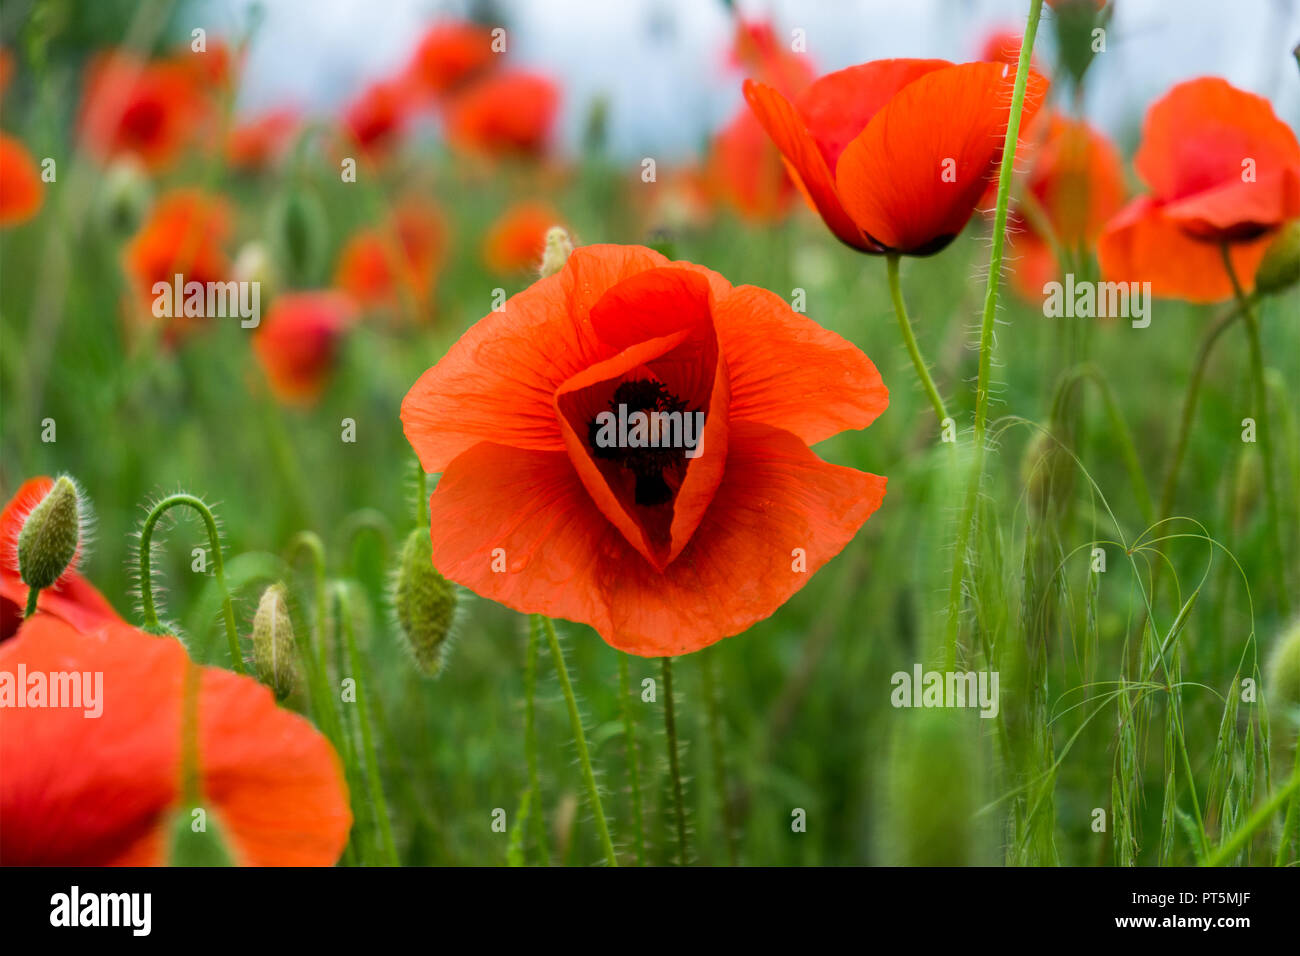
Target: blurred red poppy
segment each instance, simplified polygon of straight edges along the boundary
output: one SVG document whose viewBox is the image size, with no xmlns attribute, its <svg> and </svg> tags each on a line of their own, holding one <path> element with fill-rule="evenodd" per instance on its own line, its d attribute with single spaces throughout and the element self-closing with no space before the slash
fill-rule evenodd
<svg viewBox="0 0 1300 956">
<path fill-rule="evenodd" d="M 231 131 L 226 142 L 226 158 L 232 167 L 253 171 L 266 169 L 281 158 L 288 149 L 301 121 L 296 110 L 288 108 L 279 108 L 268 111 L 246 120 Z"/>
<path fill-rule="evenodd" d="M 745 98 L 782 153 L 804 196 L 841 241 L 864 252 L 927 255 L 943 249 L 966 225 L 1000 159 L 1015 71 L 999 63 L 952 64 L 941 60 L 897 59 L 871 62 L 822 76 L 792 102 L 764 82 L 745 81 Z M 1042 101 L 1048 83 L 1036 72 L 1028 77 L 1022 123 L 1028 125 Z"/>
<path fill-rule="evenodd" d="M 1148 109 L 1134 166 L 1152 192 L 1131 202 L 1109 223 L 1098 244 L 1101 269 L 1109 280 L 1150 281 L 1153 294 L 1195 302 L 1214 302 L 1230 297 L 1234 290 L 1222 260 L 1221 245 L 1228 244 L 1235 270 L 1247 292 L 1273 233 L 1287 220 L 1300 216 L 1300 146 L 1294 132 L 1276 116 L 1268 99 L 1235 88 L 1222 79 L 1206 77 L 1180 83 Z"/>
<path fill-rule="evenodd" d="M 195 665 L 176 638 L 147 635 L 124 624 L 107 621 L 83 632 L 48 614 L 38 613 L 24 623 L 17 637 L 0 646 L 0 670 L 10 673 L 103 675 L 94 704 L 82 697 L 84 706 L 7 707 L 0 728 L 0 818 L 0 864 L 19 866 L 165 865 L 171 815 L 182 808 L 183 709 L 187 668 L 198 668 L 196 752 L 201 804 L 238 864 L 268 866 L 332 865 L 347 842 L 351 821 L 347 789 L 339 759 L 325 738 L 303 717 L 277 707 L 270 691 L 253 679 L 214 667 Z"/>
<path fill-rule="evenodd" d="M 549 229 L 557 225 L 564 225 L 564 221 L 553 208 L 542 202 L 530 201 L 515 204 L 492 224 L 484 241 L 483 254 L 485 262 L 492 271 L 505 274 L 537 269 L 540 265 Z"/>
<path fill-rule="evenodd" d="M 778 41 L 774 26 L 770 21 L 739 19 L 736 26 L 731 53 L 731 61 L 788 96 L 796 95 L 812 83 L 816 75 L 813 66 L 806 55 L 794 52 L 792 45 Z"/>
<path fill-rule="evenodd" d="M 458 149 L 495 156 L 504 155 L 538 156 L 546 150 L 559 103 L 559 92 L 554 82 L 545 76 L 519 71 L 503 71 L 490 74 L 470 84 L 447 102 L 445 128 L 447 140 Z"/>
<path fill-rule="evenodd" d="M 44 196 L 44 188 L 36 162 L 20 141 L 0 132 L 0 226 L 11 226 L 20 224 L 32 218 L 41 207 Z"/>
<path fill-rule="evenodd" d="M 407 125 L 413 103 L 412 91 L 405 80 L 380 80 L 368 86 L 346 106 L 342 119 L 344 131 L 350 142 L 368 155 L 376 157 L 384 155 L 391 149 Z"/>
<path fill-rule="evenodd" d="M 407 68 L 407 74 L 412 86 L 427 99 L 440 99 L 467 81 L 489 69 L 499 55 L 491 50 L 493 40 L 492 33 L 487 27 L 465 21 L 447 20 L 433 25 L 422 37 Z"/>
<path fill-rule="evenodd" d="M 746 219 L 758 222 L 771 222 L 779 219 L 787 213 L 797 194 L 796 186 L 788 175 L 780 153 L 775 148 L 762 126 L 750 111 L 746 109 L 738 113 L 728 125 L 716 135 L 711 145 L 708 172 L 710 186 L 713 193 Z"/>
<path fill-rule="evenodd" d="M 1125 193 L 1123 165 L 1117 150 L 1107 138 L 1085 122 L 1055 114 L 1039 117 L 1038 129 L 1030 132 L 1029 137 L 1034 143 L 1022 203 L 1011 211 L 1010 221 L 1019 233 L 1014 240 L 1014 287 L 1033 302 L 1042 298 L 1044 284 L 1059 277 L 1060 271 L 1055 252 L 1040 227 L 1048 226 L 1055 241 L 1068 250 L 1091 249 L 1107 222 L 1123 204 Z"/>
<path fill-rule="evenodd" d="M 79 130 L 88 149 L 101 160 L 124 154 L 136 155 L 149 169 L 157 170 L 170 165 L 189 142 L 195 129 L 202 123 L 206 110 L 188 70 L 171 62 L 144 62 L 128 54 L 115 52 L 98 56 L 89 66 L 79 117 Z"/>
<path fill-rule="evenodd" d="M 430 201 L 416 197 L 405 197 L 397 205 L 396 211 L 382 227 L 364 229 L 356 233 L 344 246 L 336 269 L 334 285 L 363 307 L 397 305 L 408 295 L 421 311 L 428 304 L 447 245 L 446 228 L 441 213 Z"/>
<path fill-rule="evenodd" d="M 152 316 L 156 297 L 153 286 L 160 281 L 173 287 L 176 275 L 182 275 L 184 284 L 227 281 L 230 277 L 230 263 L 222 247 L 230 229 L 230 211 L 225 199 L 194 189 L 179 189 L 164 195 L 124 250 L 124 267 L 131 280 L 141 315 Z M 168 339 L 194 326 L 193 317 L 186 317 L 180 303 L 172 303 L 172 316 L 154 318 L 165 323 Z"/>
<path fill-rule="evenodd" d="M 8 502 L 0 515 L 0 640 L 6 640 L 16 633 L 26 607 L 29 589 L 21 578 L 18 562 L 18 537 L 28 515 L 46 497 L 53 485 L 53 479 L 41 476 L 27 480 Z M 78 629 L 88 629 L 106 622 L 116 622 L 121 620 L 110 604 L 75 568 L 78 562 L 76 558 L 69 567 L 51 587 L 42 590 L 38 598 L 38 609 L 59 618 Z"/>
<path fill-rule="evenodd" d="M 278 296 L 253 337 L 254 349 L 274 395 L 281 401 L 289 404 L 310 405 L 319 398 L 335 365 L 342 336 L 355 316 L 355 307 L 345 295 L 332 292 L 304 292 Z"/>
<path fill-rule="evenodd" d="M 1018 64 L 1024 35 L 1014 30 L 1006 29 L 993 31 L 986 38 L 980 51 L 979 59 L 986 62 L 1000 62 L 1015 68 Z M 1042 73 L 1041 64 L 1036 54 L 1031 54 L 1030 69 Z"/>
<path fill-rule="evenodd" d="M 647 657 L 697 651 L 772 614 L 848 542 L 884 499 L 885 478 L 825 463 L 808 446 L 848 428 L 865 428 L 888 406 L 888 394 L 872 362 L 850 343 L 795 312 L 779 296 L 752 286 L 734 287 L 712 271 L 632 245 L 577 248 L 559 273 L 540 280 L 476 324 L 412 388 L 401 405 L 404 430 L 427 472 L 443 474 L 430 501 L 433 564 L 450 579 L 511 608 L 589 623 L 615 648 Z M 617 405 L 624 412 L 677 412 L 684 427 L 693 421 L 699 442 L 666 440 L 660 448 L 604 441 L 597 429 Z"/>
</svg>

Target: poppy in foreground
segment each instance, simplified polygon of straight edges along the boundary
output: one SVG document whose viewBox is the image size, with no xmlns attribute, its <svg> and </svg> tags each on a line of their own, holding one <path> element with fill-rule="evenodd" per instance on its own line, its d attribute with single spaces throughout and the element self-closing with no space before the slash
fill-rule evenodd
<svg viewBox="0 0 1300 956">
<path fill-rule="evenodd" d="M 290 404 L 310 405 L 319 398 L 334 367 L 343 333 L 354 318 L 355 308 L 345 295 L 329 292 L 305 292 L 278 296 L 254 337 L 254 350 L 263 368 L 272 391 L 279 400 Z"/>
<path fill-rule="evenodd" d="M 1221 247 L 1227 245 L 1235 271 L 1249 292 L 1256 270 L 1273 235 L 1285 221 L 1300 216 L 1300 146 L 1294 132 L 1276 116 L 1268 99 L 1237 89 L 1219 78 L 1201 78 L 1178 84 L 1148 110 L 1134 165 L 1152 193 L 1134 200 L 1114 217 L 1099 240 L 1099 260 L 1106 279 L 1150 281 L 1154 295 L 1196 302 L 1216 302 L 1233 296 L 1233 287 L 1223 263 Z"/>
<path fill-rule="evenodd" d="M 586 622 L 615 648 L 645 657 L 697 651 L 772 614 L 848 543 L 883 500 L 886 478 L 824 462 L 808 446 L 842 431 L 867 427 L 888 405 L 888 394 L 873 363 L 852 344 L 795 312 L 779 296 L 752 286 L 734 287 L 717 273 L 637 246 L 598 245 L 576 249 L 559 272 L 542 279 L 473 326 L 412 388 L 401 405 L 404 430 L 427 472 L 443 474 L 430 500 L 433 565 L 447 578 L 517 610 Z"/>
<path fill-rule="evenodd" d="M 4 507 L 0 517 L 0 640 L 6 640 L 16 633 L 22 620 L 28 597 L 28 589 L 20 574 L 18 556 L 18 539 L 24 523 L 33 510 L 51 491 L 55 481 L 46 475 L 27 480 Z M 100 624 L 121 621 L 113 607 L 75 568 L 80 555 L 79 551 L 69 566 L 50 587 L 42 589 L 38 598 L 37 608 L 66 622 L 77 629 L 89 629 Z"/>
<path fill-rule="evenodd" d="M 44 189 L 36 162 L 21 142 L 0 132 L 0 226 L 13 226 L 29 220 L 42 206 Z"/>
<path fill-rule="evenodd" d="M 839 239 L 855 249 L 876 254 L 928 255 L 945 248 L 968 223 L 1001 156 L 1016 70 L 999 63 L 952 64 L 942 60 L 894 59 L 869 62 L 822 76 L 792 101 L 767 84 L 750 80 L 744 84 L 746 100 L 781 152 L 805 197 Z M 1022 122 L 1026 126 L 1041 104 L 1048 83 L 1032 71 L 1027 80 Z"/>
<path fill-rule="evenodd" d="M 8 686 L 8 694 L 24 693 L 24 707 L 9 699 L 0 731 L 0 818 L 0 863 L 7 865 L 161 865 L 167 862 L 169 827 L 174 813 L 182 808 L 183 710 L 187 668 L 196 667 L 176 638 L 147 635 L 123 623 L 105 623 L 84 632 L 43 612 L 25 622 L 16 638 L 0 647 L 0 673 L 27 675 L 27 687 Z M 252 679 L 213 667 L 198 668 L 196 757 L 200 800 L 210 825 L 221 833 L 235 862 L 242 865 L 332 865 L 348 840 L 351 815 L 340 761 L 326 739 L 303 717 L 277 707 L 270 691 Z M 80 676 L 79 699 L 55 706 L 48 694 L 72 692 L 71 682 L 53 683 L 47 675 Z M 46 703 L 33 706 L 37 686 Z"/>
</svg>

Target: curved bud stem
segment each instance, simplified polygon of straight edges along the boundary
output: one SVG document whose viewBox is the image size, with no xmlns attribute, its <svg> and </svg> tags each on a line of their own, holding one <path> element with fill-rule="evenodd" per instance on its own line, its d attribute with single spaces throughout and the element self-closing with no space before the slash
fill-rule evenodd
<svg viewBox="0 0 1300 956">
<path fill-rule="evenodd" d="M 322 680 L 328 680 L 329 669 L 328 664 L 326 571 L 325 551 L 323 543 L 318 535 L 311 531 L 304 530 L 295 535 L 286 549 L 286 560 L 291 566 L 299 551 L 307 551 L 311 557 L 312 562 L 314 605 L 313 626 L 319 670 Z"/>
<path fill-rule="evenodd" d="M 152 588 L 151 543 L 155 528 L 162 515 L 174 507 L 183 506 L 191 508 L 199 514 L 205 525 L 209 540 L 215 578 L 222 596 L 222 610 L 233 666 L 239 674 L 245 673 L 230 593 L 226 584 L 220 539 L 214 515 L 207 505 L 197 497 L 184 492 L 168 496 L 155 504 L 146 519 L 141 532 L 138 561 L 141 585 L 142 609 L 145 630 L 157 634 L 167 633 L 159 622 Z"/>
</svg>

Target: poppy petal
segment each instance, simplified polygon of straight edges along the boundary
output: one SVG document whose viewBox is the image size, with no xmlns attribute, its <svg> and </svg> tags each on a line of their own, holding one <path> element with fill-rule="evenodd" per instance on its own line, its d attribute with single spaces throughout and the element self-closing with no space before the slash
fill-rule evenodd
<svg viewBox="0 0 1300 956">
<path fill-rule="evenodd" d="M 727 365 L 731 394 L 730 419 L 764 423 L 791 432 L 809 445 L 848 429 L 867 428 L 888 406 L 888 391 L 872 361 L 849 341 L 793 311 L 783 298 L 756 286 L 739 286 L 730 291 L 714 308 L 714 322 Z"/>
<path fill-rule="evenodd" d="M 503 311 L 491 313 L 468 330 L 435 366 L 424 373 L 404 398 L 401 415 L 405 433 L 428 473 L 441 472 L 453 458 L 486 439 L 523 449 L 563 451 L 564 445 L 552 400 L 558 385 L 588 366 L 614 353 L 597 338 L 588 317 L 591 307 L 610 288 L 631 275 L 668 262 L 661 255 L 640 247 L 588 246 L 575 250 L 563 272 L 539 281 L 508 300 Z"/>
<path fill-rule="evenodd" d="M 822 218 L 835 236 L 851 247 L 870 252 L 880 251 L 880 247 L 860 230 L 845 211 L 837 195 L 835 181 L 822 153 L 797 111 L 778 91 L 764 84 L 748 80 L 744 83 L 744 94 L 756 116 L 781 153 L 791 176 L 809 204 Z"/>
<path fill-rule="evenodd" d="M 1000 63 L 969 63 L 928 72 L 903 88 L 871 120 L 865 129 L 843 151 L 836 170 L 836 183 L 842 204 L 859 227 L 891 250 L 920 256 L 940 250 L 964 228 L 980 199 L 1002 151 L 1015 71 Z M 1048 84 L 1039 74 L 1029 75 L 1021 123 L 1027 128 L 1043 99 Z"/>
<path fill-rule="evenodd" d="M 1098 240 L 1098 258 L 1103 276 L 1109 281 L 1150 281 L 1153 295 L 1165 298 L 1175 298 L 1197 303 L 1210 303 L 1225 300 L 1235 293 L 1224 266 L 1218 244 L 1192 238 L 1177 223 L 1166 216 L 1163 207 L 1150 197 L 1142 197 L 1132 202 L 1117 214 Z M 1247 292 L 1253 287 L 1255 273 L 1270 241 L 1267 235 L 1256 240 L 1231 244 L 1230 250 L 1235 270 Z"/>
<path fill-rule="evenodd" d="M 564 454 L 518 450 L 490 443 L 478 444 L 450 465 L 430 500 L 433 562 L 444 575 L 481 595 L 521 611 L 590 623 L 616 648 L 643 656 L 675 655 L 698 650 L 769 616 L 845 545 L 883 500 L 886 479 L 824 462 L 792 434 L 760 423 L 732 423 L 725 475 L 687 548 L 661 573 L 643 559 L 595 509 Z M 504 549 L 507 573 L 493 573 L 493 551 Z M 795 548 L 806 554 L 806 574 L 793 568 Z M 509 511 L 496 506 L 503 499 L 519 503 Z"/>
</svg>

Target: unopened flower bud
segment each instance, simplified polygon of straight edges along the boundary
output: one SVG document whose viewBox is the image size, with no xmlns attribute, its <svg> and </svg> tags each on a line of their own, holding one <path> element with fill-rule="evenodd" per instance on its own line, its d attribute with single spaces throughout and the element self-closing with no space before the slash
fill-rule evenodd
<svg viewBox="0 0 1300 956">
<path fill-rule="evenodd" d="M 52 587 L 74 560 L 80 543 L 82 521 L 80 497 L 75 483 L 66 476 L 60 476 L 53 484 L 47 494 L 32 510 L 26 519 L 18 536 L 18 559 L 21 578 L 32 589 L 39 590 Z"/>
<path fill-rule="evenodd" d="M 316 279 L 324 259 L 327 228 L 326 216 L 320 202 L 313 193 L 304 189 L 294 189 L 275 200 L 268 211 L 267 234 L 283 275 L 291 287 L 299 288 L 311 285 Z"/>
<path fill-rule="evenodd" d="M 138 228 L 151 201 L 151 187 L 147 172 L 138 160 L 129 156 L 123 156 L 113 161 L 106 171 L 95 202 L 95 210 L 100 225 L 109 235 L 121 237 L 133 234 Z"/>
<path fill-rule="evenodd" d="M 280 701 L 291 695 L 296 683 L 296 645 L 283 584 L 274 584 L 263 593 L 254 617 L 252 638 L 254 667 L 260 681 L 270 688 Z"/>
<path fill-rule="evenodd" d="M 1295 220 L 1282 228 L 1268 247 L 1255 274 L 1256 290 L 1262 295 L 1276 294 L 1300 281 L 1300 220 Z"/>
<path fill-rule="evenodd" d="M 1036 431 L 1027 445 L 1021 462 L 1020 477 L 1025 490 L 1031 515 L 1040 519 L 1050 514 L 1059 514 L 1068 495 L 1071 463 L 1069 456 L 1052 435 L 1044 431 Z"/>
<path fill-rule="evenodd" d="M 544 278 L 561 271 L 574 249 L 572 238 L 563 226 L 554 226 L 548 230 L 540 274 Z"/>
<path fill-rule="evenodd" d="M 427 529 L 416 528 L 408 537 L 403 547 L 394 596 L 394 602 L 398 621 L 412 651 L 418 669 L 427 676 L 437 676 L 443 666 L 447 642 L 451 630 L 457 603 L 456 586 L 442 576 L 432 565 L 432 543 Z"/>
</svg>

